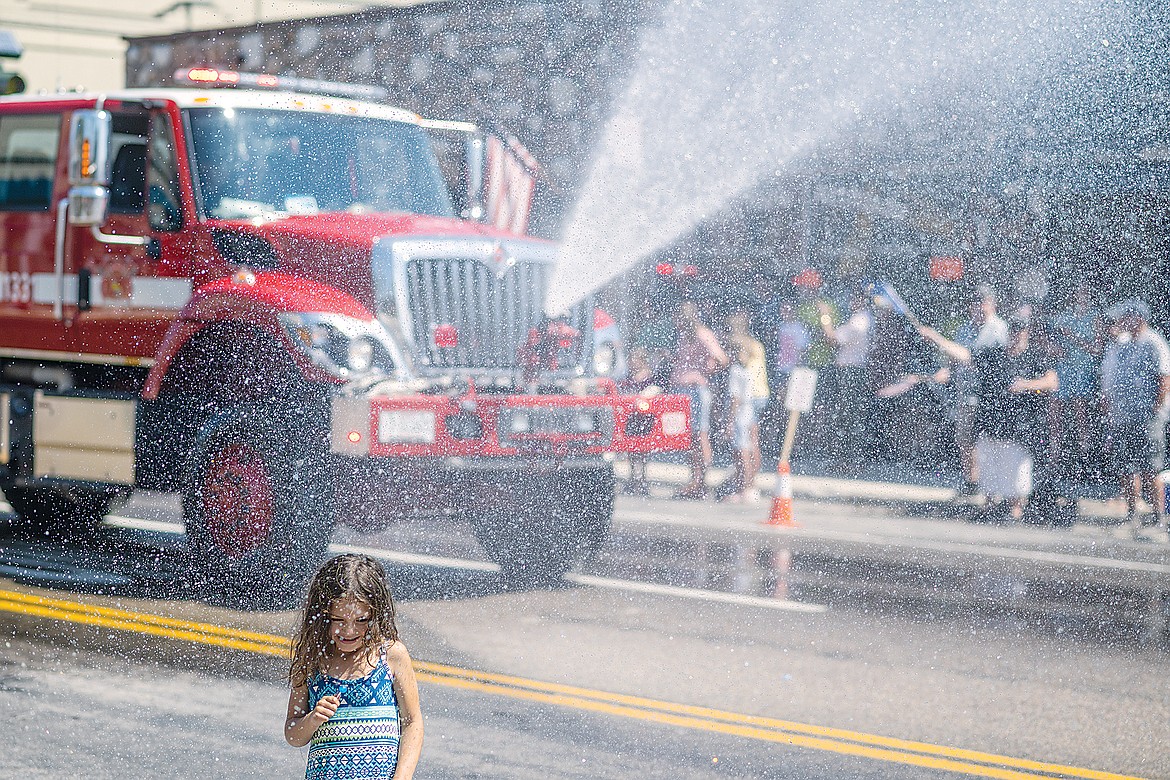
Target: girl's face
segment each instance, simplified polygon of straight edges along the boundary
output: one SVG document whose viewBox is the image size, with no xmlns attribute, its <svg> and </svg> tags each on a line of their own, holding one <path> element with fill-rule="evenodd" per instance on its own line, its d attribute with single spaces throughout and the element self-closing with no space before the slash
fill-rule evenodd
<svg viewBox="0 0 1170 780">
<path fill-rule="evenodd" d="M 344 653 L 354 652 L 364 647 L 373 616 L 370 606 L 364 602 L 353 598 L 343 597 L 332 602 L 328 614 L 330 638 L 337 649 Z"/>
</svg>

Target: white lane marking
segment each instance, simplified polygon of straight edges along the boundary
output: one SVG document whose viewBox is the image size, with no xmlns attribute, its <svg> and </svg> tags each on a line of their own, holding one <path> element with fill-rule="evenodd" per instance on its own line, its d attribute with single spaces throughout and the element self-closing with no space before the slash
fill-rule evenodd
<svg viewBox="0 0 1170 780">
<path fill-rule="evenodd" d="M 402 564 L 429 566 L 439 568 L 497 572 L 501 569 L 494 563 L 465 559 L 449 558 L 430 555 L 343 544 L 331 544 L 328 549 L 334 553 L 358 553 Z M 105 522 L 110 525 L 121 528 L 180 534 L 185 532 L 183 524 L 165 521 L 151 520 L 118 516 L 107 516 Z"/>
<path fill-rule="evenodd" d="M 104 524 L 123 528 L 156 532 L 180 534 L 185 533 L 185 526 L 181 523 L 110 515 L 104 519 Z"/>
<path fill-rule="evenodd" d="M 738 605 L 807 613 L 823 613 L 829 610 L 826 605 L 796 602 L 783 599 L 777 599 L 714 591 L 600 577 L 571 573 L 564 576 L 565 580 L 581 585 L 598 588 L 618 590 L 724 603 Z"/>
</svg>

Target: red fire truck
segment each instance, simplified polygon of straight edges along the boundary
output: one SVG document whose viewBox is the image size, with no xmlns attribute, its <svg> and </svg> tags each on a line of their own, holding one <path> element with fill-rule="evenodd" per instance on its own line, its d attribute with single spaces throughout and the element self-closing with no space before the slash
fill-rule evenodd
<svg viewBox="0 0 1170 780">
<path fill-rule="evenodd" d="M 41 531 L 94 525 L 135 488 L 180 492 L 194 576 L 249 589 L 298 584 L 325 552 L 335 520 L 364 528 L 423 515 L 469 523 L 489 555 L 517 582 L 557 577 L 607 533 L 615 495 L 611 453 L 685 449 L 689 443 L 689 407 L 683 397 L 624 397 L 592 367 L 592 302 L 585 301 L 560 319 L 546 318 L 541 302 L 555 259 L 555 246 L 457 217 L 420 117 L 380 104 L 291 92 L 175 88 L 0 98 L 0 488 L 25 527 Z"/>
</svg>

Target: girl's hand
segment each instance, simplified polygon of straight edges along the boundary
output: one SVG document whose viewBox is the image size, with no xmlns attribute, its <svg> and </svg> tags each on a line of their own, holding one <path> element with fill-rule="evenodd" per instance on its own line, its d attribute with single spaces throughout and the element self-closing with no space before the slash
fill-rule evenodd
<svg viewBox="0 0 1170 780">
<path fill-rule="evenodd" d="M 320 700 L 310 715 L 312 719 L 320 724 L 326 722 L 334 716 L 340 704 L 340 698 L 335 695 L 326 695 Z"/>
</svg>

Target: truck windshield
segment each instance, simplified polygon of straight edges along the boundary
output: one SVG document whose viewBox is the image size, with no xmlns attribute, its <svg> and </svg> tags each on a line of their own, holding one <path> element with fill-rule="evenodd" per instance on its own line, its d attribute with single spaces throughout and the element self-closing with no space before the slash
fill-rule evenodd
<svg viewBox="0 0 1170 780">
<path fill-rule="evenodd" d="M 307 214 L 344 211 L 354 213 L 393 212 L 451 216 L 454 210 L 428 139 L 421 129 L 405 123 L 344 115 L 261 109 L 208 108 L 188 110 L 197 180 L 204 215 L 224 219 Z"/>
</svg>

